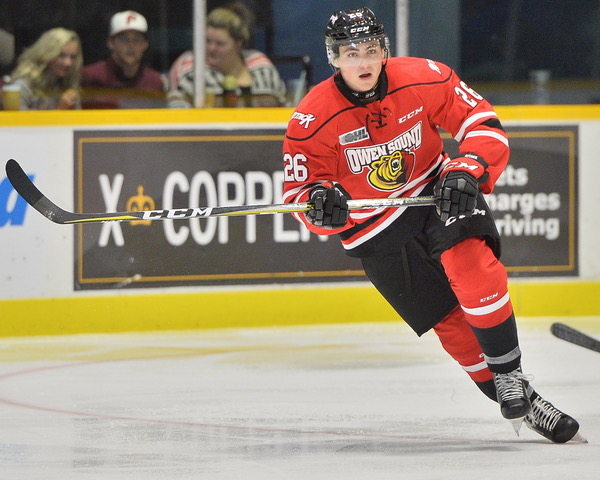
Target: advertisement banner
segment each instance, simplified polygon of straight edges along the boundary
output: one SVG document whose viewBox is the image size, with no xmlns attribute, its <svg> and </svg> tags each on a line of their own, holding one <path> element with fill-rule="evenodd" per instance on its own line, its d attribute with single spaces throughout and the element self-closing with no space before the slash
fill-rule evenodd
<svg viewBox="0 0 600 480">
<path fill-rule="evenodd" d="M 233 285 L 366 280 L 359 261 L 345 255 L 336 237 L 328 238 L 311 234 L 288 214 L 273 215 L 79 225 L 74 228 L 74 286 L 75 290 L 198 285 Z M 77 212 L 105 212 L 215 206 L 280 203 L 283 179 L 281 156 L 284 129 L 228 130 L 123 130 L 113 131 L 74 131 L 74 204 Z M 577 126 L 564 127 L 517 127 L 508 129 L 512 151 L 511 162 L 488 201 L 503 239 L 503 261 L 512 276 L 577 275 L 576 224 Z M 456 154 L 455 141 L 445 137 L 447 151 Z"/>
<path fill-rule="evenodd" d="M 315 281 L 341 281 L 365 279 L 360 262 L 345 255 L 336 238 L 320 237 L 309 232 L 288 214 L 105 224 L 77 226 L 75 230 L 75 289 L 172 286 L 289 283 Z M 78 211 L 105 211 L 281 203 L 283 179 L 281 156 L 283 130 L 206 131 L 120 131 L 75 132 L 75 205 Z"/>
</svg>

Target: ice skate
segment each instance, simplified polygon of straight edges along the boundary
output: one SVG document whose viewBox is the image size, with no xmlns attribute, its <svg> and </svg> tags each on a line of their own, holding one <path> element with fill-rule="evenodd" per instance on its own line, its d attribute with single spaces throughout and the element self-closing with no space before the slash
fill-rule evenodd
<svg viewBox="0 0 600 480">
<path fill-rule="evenodd" d="M 528 396 L 526 392 L 527 386 L 525 382 L 526 379 L 519 368 L 509 373 L 504 374 L 494 373 L 493 376 L 497 394 L 497 398 L 503 417 L 511 421 L 513 427 L 518 436 L 524 417 L 531 412 L 531 404 Z"/>
<path fill-rule="evenodd" d="M 576 442 L 587 443 L 587 440 L 578 433 L 579 425 L 577 421 L 570 416 L 559 410 L 550 403 L 542 398 L 536 392 L 531 400 L 531 412 L 524 417 L 525 424 L 531 429 L 555 443 L 564 443 L 571 440 Z"/>
</svg>

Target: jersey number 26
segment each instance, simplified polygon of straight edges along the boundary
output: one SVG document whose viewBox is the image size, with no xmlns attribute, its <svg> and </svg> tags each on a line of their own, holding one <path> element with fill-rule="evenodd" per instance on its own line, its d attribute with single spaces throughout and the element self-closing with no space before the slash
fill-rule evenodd
<svg viewBox="0 0 600 480">
<path fill-rule="evenodd" d="M 456 94 L 460 96 L 470 107 L 475 107 L 479 101 L 483 99 L 483 97 L 470 88 L 462 81 L 460 83 L 460 89 L 458 86 L 454 88 Z"/>
<path fill-rule="evenodd" d="M 308 168 L 304 165 L 307 161 L 307 158 L 302 154 L 296 154 L 293 156 L 288 153 L 284 154 L 284 181 L 289 182 L 299 182 L 306 181 L 308 177 Z"/>
</svg>

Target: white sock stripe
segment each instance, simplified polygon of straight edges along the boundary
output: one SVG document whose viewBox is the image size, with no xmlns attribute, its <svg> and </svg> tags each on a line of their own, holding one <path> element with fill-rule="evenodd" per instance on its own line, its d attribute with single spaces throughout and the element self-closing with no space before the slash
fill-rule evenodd
<svg viewBox="0 0 600 480">
<path fill-rule="evenodd" d="M 472 315 L 479 316 L 485 315 L 498 310 L 508 303 L 510 299 L 509 291 L 504 296 L 492 304 L 481 307 L 472 308 L 468 308 L 461 305 L 461 307 L 465 313 Z"/>
<path fill-rule="evenodd" d="M 467 372 L 475 372 L 483 370 L 488 367 L 487 366 L 487 362 L 483 361 L 479 363 L 474 365 L 466 366 L 462 365 L 463 370 Z"/>
</svg>

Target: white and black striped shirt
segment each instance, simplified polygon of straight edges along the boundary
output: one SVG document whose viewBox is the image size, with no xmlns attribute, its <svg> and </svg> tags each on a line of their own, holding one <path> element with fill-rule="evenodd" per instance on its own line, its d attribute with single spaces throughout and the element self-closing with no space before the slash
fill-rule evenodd
<svg viewBox="0 0 600 480">
<path fill-rule="evenodd" d="M 250 87 L 251 96 L 269 95 L 273 97 L 279 105 L 284 105 L 286 90 L 285 85 L 276 68 L 264 53 L 256 50 L 242 50 L 242 56 L 244 63 L 252 78 L 252 83 Z M 169 77 L 169 87 L 168 102 L 170 108 L 189 108 L 193 106 L 194 84 L 194 57 L 192 51 L 186 51 L 177 58 L 171 69 Z M 221 95 L 223 91 L 223 83 L 224 75 L 220 72 L 207 66 L 205 70 L 205 85 L 207 89 L 211 89 L 216 95 Z M 238 95 L 242 96 L 242 90 L 238 87 Z"/>
</svg>

